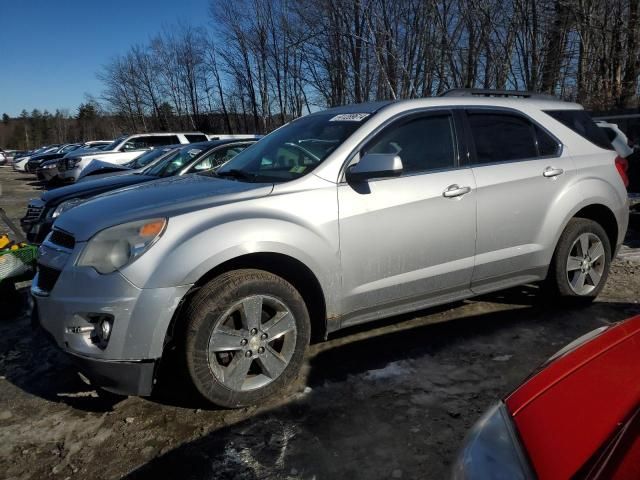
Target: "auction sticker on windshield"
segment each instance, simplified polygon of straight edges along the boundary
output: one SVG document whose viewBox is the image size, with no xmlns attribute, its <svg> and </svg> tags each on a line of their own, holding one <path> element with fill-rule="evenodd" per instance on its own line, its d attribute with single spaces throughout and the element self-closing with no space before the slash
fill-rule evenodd
<svg viewBox="0 0 640 480">
<path fill-rule="evenodd" d="M 371 114 L 367 113 L 352 113 L 348 114 L 340 114 L 333 117 L 328 121 L 354 121 L 358 122 L 363 120 L 369 116 Z"/>
</svg>

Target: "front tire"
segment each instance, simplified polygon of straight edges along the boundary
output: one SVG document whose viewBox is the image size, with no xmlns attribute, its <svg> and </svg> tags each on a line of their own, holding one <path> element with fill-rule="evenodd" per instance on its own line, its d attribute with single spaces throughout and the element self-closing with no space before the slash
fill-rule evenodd
<svg viewBox="0 0 640 480">
<path fill-rule="evenodd" d="M 289 283 L 280 277 L 264 271 L 247 269 L 225 273 L 206 284 L 196 294 L 185 311 L 186 319 L 185 354 L 189 375 L 196 388 L 207 400 L 222 407 L 235 408 L 264 402 L 282 392 L 294 381 L 301 367 L 310 336 L 310 319 L 305 303 L 298 291 Z"/>
<path fill-rule="evenodd" d="M 609 239 L 601 225 L 589 219 L 573 218 L 568 224 L 561 236 L 554 254 L 546 283 L 549 290 L 558 297 L 572 302 L 583 303 L 590 303 L 596 298 L 606 283 L 611 263 L 611 247 Z"/>
</svg>

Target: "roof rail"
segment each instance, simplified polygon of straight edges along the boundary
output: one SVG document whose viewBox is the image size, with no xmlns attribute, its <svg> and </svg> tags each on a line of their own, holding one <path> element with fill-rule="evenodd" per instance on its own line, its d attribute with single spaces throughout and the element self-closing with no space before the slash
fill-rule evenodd
<svg viewBox="0 0 640 480">
<path fill-rule="evenodd" d="M 442 97 L 471 97 L 475 96 L 494 97 L 507 97 L 526 98 L 552 100 L 558 100 L 557 98 L 549 94 L 532 92 L 527 91 L 507 90 L 482 89 L 468 88 L 454 88 L 446 91 L 439 95 Z"/>
</svg>

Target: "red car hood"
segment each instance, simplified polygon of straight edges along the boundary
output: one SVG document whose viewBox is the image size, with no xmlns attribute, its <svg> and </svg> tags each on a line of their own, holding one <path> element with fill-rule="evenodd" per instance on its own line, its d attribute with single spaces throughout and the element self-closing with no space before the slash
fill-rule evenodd
<svg viewBox="0 0 640 480">
<path fill-rule="evenodd" d="M 611 438 L 624 422 L 630 418 L 640 405 L 640 315 L 605 329 L 593 338 L 553 360 L 541 370 L 531 377 L 506 398 L 505 403 L 512 416 L 535 471 L 540 479 L 571 478 Z"/>
</svg>

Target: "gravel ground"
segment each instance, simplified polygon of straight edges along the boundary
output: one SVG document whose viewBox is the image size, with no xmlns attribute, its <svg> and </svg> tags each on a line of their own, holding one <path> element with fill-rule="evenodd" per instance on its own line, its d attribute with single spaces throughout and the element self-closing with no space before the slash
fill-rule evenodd
<svg viewBox="0 0 640 480">
<path fill-rule="evenodd" d="M 534 368 L 569 341 L 597 327 L 640 313 L 640 229 L 636 220 L 620 257 L 614 263 L 606 289 L 596 303 L 584 309 L 564 309 L 540 301 L 535 287 L 523 287 L 342 332 L 326 342 L 311 347 L 305 369 L 294 388 L 277 401 L 263 407 L 234 410 L 216 410 L 196 399 L 178 379 L 163 380 L 153 398 L 123 398 L 96 391 L 81 381 L 64 356 L 31 328 L 27 313 L 14 319 L 0 316 L 0 470 L 5 478 L 27 479 L 58 478 L 144 478 L 221 479 L 446 478 L 465 433 L 485 409 L 520 383 Z M 22 215 L 27 199 L 40 193 L 33 177 L 0 167 L 1 204 L 15 220 Z"/>
</svg>

